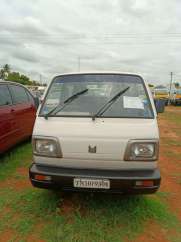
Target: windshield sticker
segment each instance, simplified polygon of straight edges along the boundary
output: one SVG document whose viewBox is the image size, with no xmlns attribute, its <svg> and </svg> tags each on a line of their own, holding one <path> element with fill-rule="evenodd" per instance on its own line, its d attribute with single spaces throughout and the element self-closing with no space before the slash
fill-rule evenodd
<svg viewBox="0 0 181 242">
<path fill-rule="evenodd" d="M 123 98 L 124 108 L 135 109 L 144 109 L 144 106 L 140 98 L 138 97 L 134 97 L 124 96 Z"/>
</svg>

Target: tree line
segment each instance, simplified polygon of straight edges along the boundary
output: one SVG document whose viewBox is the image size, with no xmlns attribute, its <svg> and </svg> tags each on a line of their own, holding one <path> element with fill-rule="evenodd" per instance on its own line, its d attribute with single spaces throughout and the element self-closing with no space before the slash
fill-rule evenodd
<svg viewBox="0 0 181 242">
<path fill-rule="evenodd" d="M 0 70 L 0 79 L 2 79 L 6 81 L 12 81 L 25 85 L 35 86 L 39 86 L 43 85 L 38 82 L 34 80 L 29 80 L 31 79 L 27 76 L 18 72 L 11 71 L 11 68 L 9 64 L 5 64 Z"/>
</svg>

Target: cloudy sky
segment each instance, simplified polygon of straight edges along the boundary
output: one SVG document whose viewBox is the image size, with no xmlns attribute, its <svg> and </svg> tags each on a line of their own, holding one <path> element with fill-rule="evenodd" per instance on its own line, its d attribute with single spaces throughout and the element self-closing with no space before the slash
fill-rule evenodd
<svg viewBox="0 0 181 242">
<path fill-rule="evenodd" d="M 43 80 L 48 81 L 55 75 L 64 72 L 84 71 L 91 70 L 112 70 L 126 72 L 139 72 L 148 80 L 153 83 L 168 83 L 170 78 L 169 74 L 172 70 L 174 74 L 174 80 L 181 80 L 181 0 L 175 0 L 87 0 L 0 0 L 0 68 L 4 63 L 9 63 L 13 70 L 18 70 L 30 76 L 35 79 L 39 79 L 41 73 Z"/>
</svg>

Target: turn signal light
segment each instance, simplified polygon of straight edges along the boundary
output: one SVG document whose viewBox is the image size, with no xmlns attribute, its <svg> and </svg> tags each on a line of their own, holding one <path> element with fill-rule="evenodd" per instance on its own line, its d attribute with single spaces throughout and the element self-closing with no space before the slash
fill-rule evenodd
<svg viewBox="0 0 181 242">
<path fill-rule="evenodd" d="M 41 181 L 50 181 L 51 180 L 51 176 L 41 175 L 36 175 L 35 174 L 34 179 Z"/>
<path fill-rule="evenodd" d="M 139 186 L 144 187 L 150 187 L 154 186 L 154 182 L 150 180 L 146 180 L 142 181 L 136 181 L 135 185 L 141 187 Z"/>
</svg>

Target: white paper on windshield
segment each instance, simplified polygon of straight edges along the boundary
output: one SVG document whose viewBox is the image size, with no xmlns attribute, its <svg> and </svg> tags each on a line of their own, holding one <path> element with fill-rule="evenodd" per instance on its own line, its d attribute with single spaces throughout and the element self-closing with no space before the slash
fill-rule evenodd
<svg viewBox="0 0 181 242">
<path fill-rule="evenodd" d="M 134 97 L 124 96 L 123 98 L 123 102 L 124 108 L 140 109 L 144 109 L 144 106 L 140 98 L 138 97 Z"/>
</svg>

